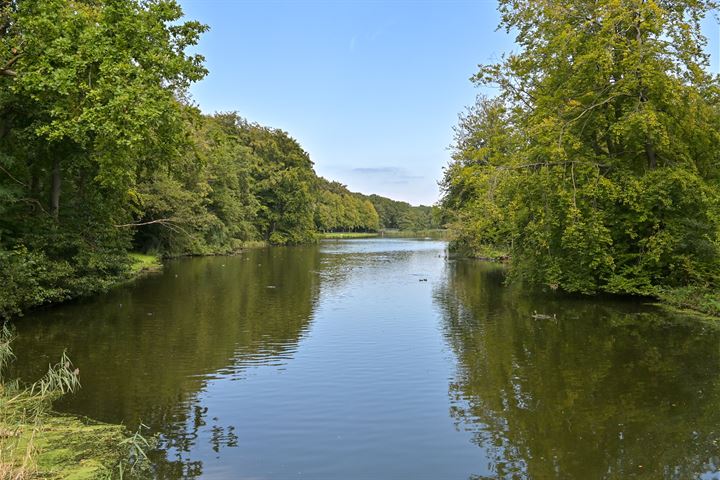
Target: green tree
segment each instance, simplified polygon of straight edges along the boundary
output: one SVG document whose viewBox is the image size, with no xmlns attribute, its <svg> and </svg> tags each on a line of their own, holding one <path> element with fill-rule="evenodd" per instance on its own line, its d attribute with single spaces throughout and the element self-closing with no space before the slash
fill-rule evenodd
<svg viewBox="0 0 720 480">
<path fill-rule="evenodd" d="M 49 0 L 41 2 L 26 1 L 18 3 L 14 26 L 22 40 L 13 50 L 17 52 L 12 79 L 8 86 L 10 93 L 26 107 L 33 117 L 24 134 L 33 137 L 43 151 L 38 160 L 42 165 L 37 169 L 48 173 L 49 205 L 52 216 L 59 218 L 63 173 L 83 173 L 85 182 L 94 182 L 109 192 L 122 196 L 133 183 L 133 171 L 147 162 L 172 157 L 182 130 L 180 107 L 175 97 L 182 94 L 190 83 L 203 77 L 202 57 L 185 55 L 185 48 L 194 44 L 205 27 L 195 22 L 175 24 L 183 15 L 175 1 L 157 0 L 147 2 L 108 0 L 101 2 L 69 2 L 62 0 Z"/>
<path fill-rule="evenodd" d="M 490 243 L 511 249 L 513 260 L 513 277 L 569 291 L 589 293 L 600 291 L 653 295 L 661 285 L 712 284 L 718 271 L 718 226 L 717 153 L 720 146 L 718 81 L 707 73 L 708 58 L 703 49 L 706 42 L 699 29 L 702 18 L 717 5 L 712 1 L 687 2 L 642 0 L 624 2 L 579 0 L 560 4 L 536 0 L 500 1 L 501 26 L 516 33 L 520 52 L 505 56 L 500 64 L 484 66 L 474 78 L 477 84 L 497 84 L 501 89 L 497 100 L 482 100 L 462 122 L 453 162 L 445 173 L 445 205 L 456 224 L 469 217 L 476 221 L 458 236 L 475 247 Z"/>
<path fill-rule="evenodd" d="M 132 230 L 118 227 L 132 220 L 132 208 L 127 207 L 134 197 L 139 172 L 170 164 L 185 145 L 185 122 L 181 101 L 190 82 L 201 79 L 205 73 L 200 56 L 188 55 L 186 49 L 194 44 L 205 27 L 196 22 L 181 22 L 182 10 L 173 0 L 29 1 L 0 1 L 0 205 L 0 255 L 4 257 L 3 276 L 15 283 L 9 290 L 25 293 L 0 305 L 0 313 L 13 312 L 30 305 L 56 301 L 106 288 L 125 273 Z"/>
<path fill-rule="evenodd" d="M 360 194 L 349 191 L 346 186 L 338 182 L 330 181 L 320 177 L 317 183 L 318 191 L 317 195 L 318 201 L 316 209 L 316 226 L 321 231 L 377 231 L 379 227 L 379 217 L 372 203 Z"/>
<path fill-rule="evenodd" d="M 258 203 L 252 191 L 253 183 L 250 172 L 253 162 L 250 149 L 241 142 L 238 125 L 239 117 L 233 113 L 204 116 L 194 109 L 187 108 L 187 128 L 192 131 L 188 148 L 167 168 L 163 167 L 148 171 L 138 186 L 135 199 L 137 232 L 133 241 L 138 249 L 159 251 L 167 255 L 210 253 L 226 253 L 239 249 L 245 241 L 257 239 L 258 234 L 254 224 Z"/>
<path fill-rule="evenodd" d="M 276 244 L 301 243 L 312 239 L 315 231 L 314 218 L 314 192 L 316 176 L 309 156 L 295 140 L 283 131 L 241 121 L 238 126 L 238 134 L 243 144 L 249 147 L 254 158 L 251 172 L 254 183 L 254 193 L 260 205 L 257 215 L 257 225 L 263 239 Z"/>
</svg>

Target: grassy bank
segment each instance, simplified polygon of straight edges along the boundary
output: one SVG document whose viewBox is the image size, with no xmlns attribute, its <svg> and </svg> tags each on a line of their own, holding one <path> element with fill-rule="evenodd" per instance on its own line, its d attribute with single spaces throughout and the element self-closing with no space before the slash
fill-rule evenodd
<svg viewBox="0 0 720 480">
<path fill-rule="evenodd" d="M 328 232 L 326 233 L 321 233 L 320 236 L 321 239 L 343 239 L 366 238 L 372 238 L 380 236 L 378 233 L 370 232 Z"/>
<path fill-rule="evenodd" d="M 73 266 L 70 262 L 53 260 L 41 253 L 31 252 L 26 249 L 18 249 L 11 252 L 0 252 L 0 279 L 3 279 L 3 287 L 0 291 L 0 319 L 8 320 L 19 317 L 28 310 L 45 305 L 58 304 L 77 298 L 103 293 L 116 286 L 136 278 L 142 273 L 161 269 L 160 258 L 156 256 L 131 253 L 117 252 L 84 257 L 83 263 Z"/>
<path fill-rule="evenodd" d="M 147 272 L 159 271 L 162 267 L 162 262 L 159 256 L 150 254 L 134 253 L 130 253 L 129 256 L 131 261 L 130 272 L 132 276 Z"/>
<path fill-rule="evenodd" d="M 126 439 L 123 427 L 116 425 L 94 424 L 76 417 L 56 414 L 50 412 L 28 422 L 15 422 L 0 421 L 4 437 L 0 443 L 0 479 L 85 479 L 112 478 L 119 475 L 119 466 L 125 455 L 123 443 Z"/>
<path fill-rule="evenodd" d="M 380 232 L 380 236 L 388 238 L 427 238 L 444 240 L 448 238 L 448 231 L 444 229 L 407 230 L 392 230 L 388 229 Z"/>
<path fill-rule="evenodd" d="M 58 414 L 52 411 L 52 402 L 64 395 L 73 393 L 80 387 L 79 372 L 64 355 L 57 364 L 50 367 L 46 375 L 34 383 L 27 385 L 18 380 L 10 381 L 4 377 L 5 371 L 14 358 L 11 346 L 13 335 L 5 325 L 0 330 L 0 480 L 65 479 L 132 478 L 145 474 L 144 450 L 150 445 L 145 439 L 137 435 L 128 435 L 122 426 L 105 424 L 74 416 Z"/>
<path fill-rule="evenodd" d="M 378 237 L 391 238 L 421 238 L 444 239 L 448 239 L 447 231 L 442 229 L 420 230 L 392 230 L 382 230 L 378 232 L 336 232 L 320 233 L 320 239 L 342 239 L 365 238 L 374 238 Z"/>
<path fill-rule="evenodd" d="M 94 260 L 82 268 L 74 268 L 67 262 L 49 260 L 44 254 L 32 253 L 23 248 L 12 252 L 0 252 L 0 278 L 5 280 L 4 288 L 0 289 L 0 320 L 11 320 L 34 308 L 66 302 L 74 299 L 103 293 L 119 285 L 132 281 L 145 274 L 162 270 L 162 255 L 134 252 L 127 253 L 117 252 L 110 256 L 102 257 L 107 266 L 98 265 Z M 232 255 L 250 249 L 267 247 L 268 243 L 264 241 L 246 241 L 238 244 L 234 250 L 218 250 L 189 252 L 182 255 Z"/>
</svg>

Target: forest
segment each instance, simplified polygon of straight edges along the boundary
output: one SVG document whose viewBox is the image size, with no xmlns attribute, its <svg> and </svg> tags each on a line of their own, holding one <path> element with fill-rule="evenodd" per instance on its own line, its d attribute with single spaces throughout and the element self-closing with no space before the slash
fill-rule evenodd
<svg viewBox="0 0 720 480">
<path fill-rule="evenodd" d="M 149 252 L 159 256 L 227 254 L 253 244 L 296 244 L 315 241 L 318 232 L 345 231 L 376 231 L 381 228 L 425 229 L 433 223 L 429 207 L 417 207 L 374 195 L 368 197 L 349 192 L 344 185 L 317 177 L 308 153 L 287 132 L 251 122 L 232 112 L 202 114 L 189 97 L 188 88 L 207 74 L 201 55 L 188 53 L 208 27 L 194 21 L 185 21 L 180 7 L 174 0 L 2 1 L 0 5 L 0 276 L 5 283 L 0 295 L 0 317 L 15 316 L 27 308 L 102 291 L 129 277 L 133 265 L 129 252 Z"/>
<path fill-rule="evenodd" d="M 452 230 L 455 248 L 475 256 L 510 259 L 510 281 L 565 292 L 587 294 L 605 293 L 658 297 L 676 305 L 720 315 L 720 299 L 715 295 L 720 269 L 718 234 L 720 226 L 720 84 L 710 65 L 701 22 L 719 6 L 713 1 L 546 2 L 500 0 L 501 28 L 516 35 L 517 52 L 505 55 L 499 63 L 483 65 L 471 80 L 478 86 L 497 88 L 495 96 L 478 95 L 476 102 L 459 117 L 452 159 L 443 176 L 443 215 Z"/>
</svg>

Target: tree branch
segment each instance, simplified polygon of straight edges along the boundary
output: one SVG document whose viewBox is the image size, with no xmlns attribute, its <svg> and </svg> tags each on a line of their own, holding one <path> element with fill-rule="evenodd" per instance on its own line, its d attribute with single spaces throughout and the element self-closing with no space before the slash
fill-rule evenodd
<svg viewBox="0 0 720 480">
<path fill-rule="evenodd" d="M 164 218 L 162 219 L 158 219 L 145 222 L 131 223 L 118 225 L 114 225 L 115 228 L 132 228 L 154 224 L 158 224 L 172 231 L 178 233 L 182 233 L 192 240 L 192 235 L 184 229 L 172 218 Z"/>
<path fill-rule="evenodd" d="M 2 68 L 2 70 L 6 70 L 11 68 L 17 61 L 22 55 L 22 53 L 16 53 L 14 57 L 9 60 Z"/>
<path fill-rule="evenodd" d="M 0 165 L 0 170 L 1 170 L 6 174 L 14 181 L 20 185 L 26 188 L 28 188 L 28 185 L 23 182 L 19 180 L 15 177 L 6 169 Z"/>
<path fill-rule="evenodd" d="M 114 225 L 115 228 L 130 228 L 148 225 L 155 224 L 171 224 L 175 221 L 171 218 L 165 218 L 163 219 L 158 219 L 150 221 L 137 223 L 131 223 L 118 225 Z"/>
</svg>

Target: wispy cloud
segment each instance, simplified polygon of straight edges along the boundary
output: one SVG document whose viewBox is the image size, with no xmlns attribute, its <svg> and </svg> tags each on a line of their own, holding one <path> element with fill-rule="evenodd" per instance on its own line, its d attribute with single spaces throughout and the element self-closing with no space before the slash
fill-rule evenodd
<svg viewBox="0 0 720 480">
<path fill-rule="evenodd" d="M 390 29 L 394 27 L 397 22 L 391 21 L 377 27 L 369 32 L 364 32 L 354 35 L 350 38 L 348 48 L 350 52 L 355 51 L 361 44 L 366 45 L 369 43 L 374 43 Z"/>
<path fill-rule="evenodd" d="M 352 172 L 356 174 L 368 176 L 379 176 L 392 177 L 394 182 L 406 182 L 410 180 L 416 180 L 425 178 L 419 175 L 413 175 L 403 168 L 390 166 L 384 166 L 380 167 L 363 167 L 353 168 Z M 390 180 L 386 181 L 390 183 Z"/>
</svg>

